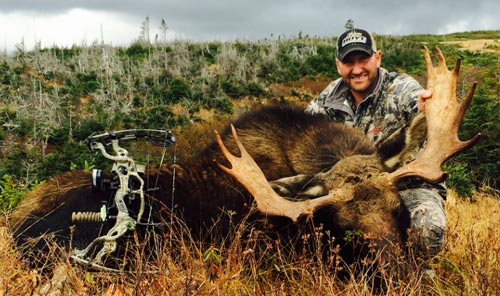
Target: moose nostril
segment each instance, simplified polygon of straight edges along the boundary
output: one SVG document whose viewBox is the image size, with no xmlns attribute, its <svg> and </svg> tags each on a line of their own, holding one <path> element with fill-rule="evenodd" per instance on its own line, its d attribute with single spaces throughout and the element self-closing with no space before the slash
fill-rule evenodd
<svg viewBox="0 0 500 296">
<path fill-rule="evenodd" d="M 346 177 L 345 182 L 346 183 L 354 184 L 359 183 L 360 179 L 358 176 L 354 175 L 351 175 Z"/>
</svg>

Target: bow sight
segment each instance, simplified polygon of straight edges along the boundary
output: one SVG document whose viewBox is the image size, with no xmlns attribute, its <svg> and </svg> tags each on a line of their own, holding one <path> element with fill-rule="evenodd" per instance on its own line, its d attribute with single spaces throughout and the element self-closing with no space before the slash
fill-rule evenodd
<svg viewBox="0 0 500 296">
<path fill-rule="evenodd" d="M 109 191 L 114 195 L 111 202 L 104 202 L 99 212 L 74 212 L 71 219 L 75 223 L 101 223 L 115 219 L 113 227 L 104 235 L 97 237 L 84 250 L 76 250 L 73 258 L 78 262 L 87 264 L 106 269 L 103 265 L 103 256 L 116 251 L 117 240 L 125 234 L 128 230 L 135 229 L 137 225 L 155 226 L 151 223 L 149 216 L 146 222 L 142 221 L 145 207 L 145 199 L 144 180 L 145 166 L 138 164 L 128 155 L 128 151 L 120 146 L 120 142 L 135 140 L 146 140 L 153 145 L 166 148 L 175 144 L 177 140 L 170 130 L 137 129 L 108 132 L 90 136 L 84 141 L 89 145 L 90 149 L 98 151 L 106 158 L 114 161 L 111 171 L 112 175 L 111 179 L 106 179 L 103 175 L 102 170 L 94 169 L 92 173 L 92 183 L 94 190 Z M 139 201 L 138 209 L 134 209 L 132 214 L 129 207 L 136 197 Z M 91 255 L 101 242 L 103 245 L 96 255 Z M 107 149 L 111 146 L 111 154 Z"/>
</svg>

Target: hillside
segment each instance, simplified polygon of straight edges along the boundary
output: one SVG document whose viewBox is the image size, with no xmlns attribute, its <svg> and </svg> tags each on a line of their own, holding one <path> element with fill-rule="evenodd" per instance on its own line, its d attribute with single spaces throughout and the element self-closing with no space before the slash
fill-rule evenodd
<svg viewBox="0 0 500 296">
<path fill-rule="evenodd" d="M 81 143 L 91 133 L 131 128 L 169 128 L 181 131 L 193 123 L 200 124 L 214 120 L 226 120 L 257 105 L 272 101 L 288 100 L 304 105 L 318 94 L 330 80 L 338 77 L 335 67 L 335 39 L 306 37 L 292 39 L 278 38 L 274 40 L 196 43 L 184 41 L 161 44 L 136 43 L 127 48 L 114 48 L 102 43 L 86 47 L 58 48 L 36 48 L 32 51 L 19 50 L 14 56 L 0 55 L 0 123 L 2 127 L 0 131 L 0 175 L 11 179 L 2 182 L 13 182 L 25 188 L 72 168 L 82 168 L 95 165 L 95 160 Z M 498 31 L 485 31 L 446 35 L 376 36 L 378 47 L 384 51 L 383 64 L 388 70 L 408 72 L 424 84 L 426 75 L 421 50 L 423 45 L 441 47 L 449 60 L 462 58 L 462 70 L 458 96 L 463 97 L 474 81 L 479 83 L 473 105 L 462 128 L 463 137 L 483 131 L 482 144 L 451 162 L 450 185 L 466 196 L 479 187 L 497 188 L 499 159 L 498 153 L 499 127 L 494 123 L 500 110 L 498 97 L 500 93 L 499 72 Z"/>
</svg>

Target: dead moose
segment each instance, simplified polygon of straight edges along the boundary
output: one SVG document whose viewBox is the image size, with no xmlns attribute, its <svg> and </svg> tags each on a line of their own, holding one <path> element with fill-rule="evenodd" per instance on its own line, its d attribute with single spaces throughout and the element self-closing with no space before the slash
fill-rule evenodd
<svg viewBox="0 0 500 296">
<path fill-rule="evenodd" d="M 154 212 L 165 221 L 173 221 L 171 214 L 182 220 L 195 238 L 212 242 L 228 236 L 231 226 L 240 222 L 271 221 L 290 236 L 303 225 L 319 225 L 333 237 L 340 238 L 348 231 L 358 231 L 381 247 L 404 242 L 406 225 L 402 221 L 402 206 L 397 193 L 398 181 L 408 177 L 418 177 L 431 182 L 441 182 L 446 176 L 441 167 L 446 160 L 477 143 L 478 136 L 464 143 L 458 139 L 458 129 L 473 96 L 475 84 L 462 104 L 456 100 L 456 87 L 460 64 L 458 60 L 453 72 L 448 70 L 443 54 L 438 50 L 439 66 L 433 67 L 429 51 L 425 48 L 425 56 L 428 72 L 427 88 L 433 92 L 433 97 L 426 102 L 425 115 L 416 116 L 411 125 L 402 128 L 377 147 L 358 130 L 331 121 L 323 117 L 308 115 L 300 109 L 289 106 L 268 107 L 242 116 L 222 133 L 216 135 L 217 140 L 191 160 L 151 172 L 152 179 L 159 178 L 158 189 L 147 193 L 148 204 L 155 202 Z M 141 224 L 152 226 L 139 217 L 134 227 L 112 228 L 112 219 L 95 223 L 98 227 L 74 225 L 70 216 L 75 212 L 99 212 L 103 200 L 109 199 L 109 193 L 93 190 L 90 172 L 74 171 L 53 178 L 29 193 L 17 210 L 9 217 L 14 236 L 20 245 L 48 232 L 56 242 L 81 250 L 98 236 L 105 246 L 94 259 L 87 253 L 77 258 L 99 261 L 116 248 L 115 240 L 132 228 L 140 232 Z M 427 141 L 424 150 L 414 158 L 425 137 L 415 133 L 424 133 L 427 125 Z M 102 236 L 103 224 L 114 230 Z M 165 232 L 173 225 L 167 224 L 158 228 Z M 45 244 L 35 240 L 39 248 Z"/>
</svg>

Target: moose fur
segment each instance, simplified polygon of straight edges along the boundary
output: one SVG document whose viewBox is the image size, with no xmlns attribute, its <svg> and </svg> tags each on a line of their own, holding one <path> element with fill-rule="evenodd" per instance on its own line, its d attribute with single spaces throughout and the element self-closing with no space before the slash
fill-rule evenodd
<svg viewBox="0 0 500 296">
<path fill-rule="evenodd" d="M 322 116 L 315 116 L 304 113 L 302 109 L 287 105 L 279 105 L 264 108 L 244 115 L 234 123 L 242 142 L 265 174 L 268 180 L 278 180 L 272 183 L 276 190 L 291 199 L 315 198 L 313 192 L 342 187 L 354 193 L 354 198 L 337 205 L 330 205 L 314 213 L 313 224 L 322 228 L 336 238 L 342 238 L 347 231 L 360 231 L 368 237 L 375 238 L 380 242 L 400 242 L 404 237 L 405 223 L 401 224 L 402 210 L 396 191 L 370 179 L 384 170 L 384 158 L 393 157 L 397 152 L 377 151 L 376 147 L 361 131 L 329 120 Z M 213 241 L 228 236 L 232 224 L 245 220 L 251 222 L 265 218 L 253 209 L 251 198 L 244 188 L 221 170 L 216 164 L 228 164 L 215 142 L 186 162 L 152 172 L 151 179 L 159 178 L 160 190 L 153 193 L 157 201 L 172 211 L 183 220 L 195 238 Z M 96 211 L 108 197 L 105 193 L 92 190 L 90 172 L 73 171 L 53 178 L 29 193 L 17 210 L 10 216 L 10 224 L 19 243 L 46 233 L 52 233 L 57 242 L 67 245 L 72 236 L 72 247 L 84 247 L 89 240 L 98 236 L 92 227 L 72 227 L 71 213 L 79 211 Z M 288 218 L 270 218 L 265 223 L 274 223 L 288 235 L 301 226 L 293 224 Z M 229 129 L 220 134 L 231 152 L 238 153 Z M 344 160 L 333 178 L 323 179 L 317 177 L 319 173 L 327 172 L 340 161 Z M 300 179 L 295 188 L 287 183 L 287 177 Z M 175 191 L 172 190 L 172 177 L 175 172 Z M 302 221 L 307 221 L 309 217 L 303 217 Z"/>
</svg>

